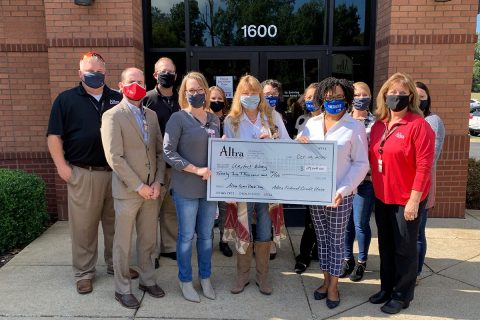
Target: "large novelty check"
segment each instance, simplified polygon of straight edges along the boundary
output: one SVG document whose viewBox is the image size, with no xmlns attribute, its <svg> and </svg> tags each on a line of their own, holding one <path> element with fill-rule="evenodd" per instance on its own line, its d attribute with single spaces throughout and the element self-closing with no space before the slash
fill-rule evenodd
<svg viewBox="0 0 480 320">
<path fill-rule="evenodd" d="M 276 203 L 327 205 L 332 204 L 336 189 L 336 163 L 337 151 L 336 142 L 330 141 L 316 141 L 305 144 L 288 140 L 269 140 L 209 139 L 208 160 L 208 165 L 212 172 L 207 184 L 207 199 L 213 201 L 231 201 Z"/>
</svg>

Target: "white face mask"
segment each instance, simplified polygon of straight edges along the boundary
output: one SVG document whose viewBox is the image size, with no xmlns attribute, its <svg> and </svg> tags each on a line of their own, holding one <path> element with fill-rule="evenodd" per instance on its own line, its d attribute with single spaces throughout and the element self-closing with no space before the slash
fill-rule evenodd
<svg viewBox="0 0 480 320">
<path fill-rule="evenodd" d="M 249 96 L 245 95 L 241 95 L 240 97 L 240 101 L 243 107 L 244 107 L 247 109 L 255 109 L 257 108 L 260 101 L 260 99 L 259 95 L 253 95 Z"/>
</svg>

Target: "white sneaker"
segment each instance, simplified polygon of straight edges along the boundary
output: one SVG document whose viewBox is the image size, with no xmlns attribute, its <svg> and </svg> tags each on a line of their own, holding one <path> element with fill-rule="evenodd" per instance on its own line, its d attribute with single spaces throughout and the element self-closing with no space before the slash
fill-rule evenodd
<svg viewBox="0 0 480 320">
<path fill-rule="evenodd" d="M 183 295 L 186 300 L 199 303 L 200 302 L 200 298 L 198 294 L 194 288 L 192 282 L 183 282 L 179 281 L 179 284 Z"/>
<path fill-rule="evenodd" d="M 204 296 L 212 300 L 214 300 L 216 299 L 216 295 L 214 290 L 211 284 L 210 278 L 206 278 L 208 279 L 200 279 L 200 283 L 203 291 Z"/>
</svg>

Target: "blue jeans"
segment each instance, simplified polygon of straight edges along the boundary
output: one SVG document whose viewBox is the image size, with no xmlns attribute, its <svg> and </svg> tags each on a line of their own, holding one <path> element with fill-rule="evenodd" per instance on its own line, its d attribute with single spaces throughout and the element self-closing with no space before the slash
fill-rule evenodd
<svg viewBox="0 0 480 320">
<path fill-rule="evenodd" d="M 366 262 L 368 258 L 368 252 L 371 240 L 371 229 L 369 224 L 375 201 L 373 186 L 372 182 L 366 181 L 358 186 L 358 193 L 354 196 L 352 210 L 346 232 L 345 241 L 345 259 L 354 259 L 353 248 L 355 237 L 357 237 L 358 245 L 359 248 L 358 261 L 362 262 Z"/>
<path fill-rule="evenodd" d="M 197 235 L 197 243 L 196 241 L 199 275 L 202 280 L 210 277 L 211 273 L 212 239 L 212 229 L 214 224 L 217 202 L 208 201 L 204 198 L 187 198 L 181 196 L 173 190 L 173 195 L 176 208 L 178 228 L 178 237 L 176 246 L 177 256 L 177 264 L 179 269 L 178 276 L 179 280 L 183 282 L 188 282 L 192 281 L 192 267 L 191 263 L 192 249 L 192 243 L 195 232 Z"/>
<path fill-rule="evenodd" d="M 427 244 L 425 232 L 428 214 L 428 209 L 424 208 L 425 209 L 421 210 L 419 214 L 420 218 L 419 230 L 417 242 L 418 262 L 418 266 L 417 275 L 420 275 L 422 271 L 423 266 L 425 259 L 427 248 Z"/>
<path fill-rule="evenodd" d="M 253 212 L 255 212 L 256 218 L 256 224 L 255 239 L 251 239 L 254 241 L 264 242 L 265 241 L 271 241 L 272 237 L 272 222 L 270 218 L 269 211 L 269 207 L 268 203 L 247 203 L 248 219 L 249 221 L 250 235 L 252 235 L 251 224 L 252 226 L 252 221 L 253 217 L 252 216 Z"/>
</svg>

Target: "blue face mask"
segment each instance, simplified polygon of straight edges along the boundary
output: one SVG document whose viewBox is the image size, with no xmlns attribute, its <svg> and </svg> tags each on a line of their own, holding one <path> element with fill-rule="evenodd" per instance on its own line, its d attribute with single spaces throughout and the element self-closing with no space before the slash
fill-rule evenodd
<svg viewBox="0 0 480 320">
<path fill-rule="evenodd" d="M 278 106 L 280 101 L 279 97 L 275 96 L 267 96 L 265 97 L 270 106 L 270 107 L 274 108 Z"/>
<path fill-rule="evenodd" d="M 309 112 L 314 112 L 319 110 L 320 108 L 319 106 L 315 106 L 314 101 L 312 100 L 306 100 L 305 103 L 305 109 Z"/>
<path fill-rule="evenodd" d="M 330 114 L 335 115 L 340 113 L 346 109 L 346 102 L 343 100 L 326 100 L 324 103 L 324 107 L 326 112 Z"/>
<path fill-rule="evenodd" d="M 83 81 L 88 87 L 93 88 L 99 88 L 103 86 L 105 78 L 105 74 L 98 72 L 86 72 L 82 75 L 84 76 L 84 80 Z"/>
<path fill-rule="evenodd" d="M 187 100 L 189 104 L 190 105 L 195 108 L 200 108 L 204 105 L 205 101 L 205 94 L 199 94 L 191 95 L 187 94 Z"/>
<path fill-rule="evenodd" d="M 240 96 L 240 101 L 243 107 L 247 109 L 255 109 L 257 108 L 260 101 L 260 99 L 259 95 L 253 95 L 251 96 L 244 95 Z"/>
<path fill-rule="evenodd" d="M 366 97 L 368 98 L 354 98 L 353 102 L 353 106 L 356 110 L 363 111 L 368 110 L 371 100 L 371 98 Z"/>
</svg>

